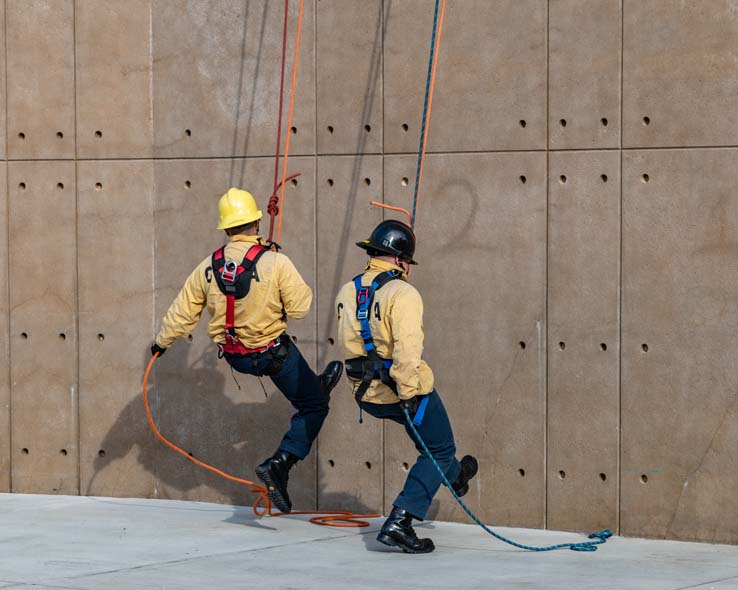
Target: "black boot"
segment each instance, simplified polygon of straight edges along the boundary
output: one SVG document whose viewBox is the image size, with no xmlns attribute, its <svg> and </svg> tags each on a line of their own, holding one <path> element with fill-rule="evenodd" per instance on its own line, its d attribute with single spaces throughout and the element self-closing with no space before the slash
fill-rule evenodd
<svg viewBox="0 0 738 590">
<path fill-rule="evenodd" d="M 476 458 L 470 455 L 466 455 L 461 460 L 461 472 L 455 481 L 451 484 L 453 489 L 459 497 L 463 497 L 468 492 L 469 488 L 468 482 L 475 476 L 478 471 L 478 462 Z"/>
<path fill-rule="evenodd" d="M 273 504 L 282 512 L 290 513 L 292 505 L 287 491 L 287 487 L 289 476 L 289 470 L 297 463 L 298 459 L 295 455 L 283 450 L 278 450 L 273 456 L 262 463 L 255 470 L 258 477 L 264 484 L 268 491 L 268 494 Z"/>
<path fill-rule="evenodd" d="M 405 510 L 398 507 L 394 506 L 390 514 L 377 537 L 378 541 L 388 546 L 399 547 L 406 553 L 429 553 L 433 551 L 435 547 L 431 539 L 419 539 L 416 534 L 412 526 L 412 522 L 413 516 Z"/>
<path fill-rule="evenodd" d="M 343 370 L 343 364 L 339 361 L 331 361 L 326 367 L 323 373 L 319 377 L 324 390 L 327 396 L 330 396 L 331 391 L 333 390 L 340 380 Z"/>
</svg>

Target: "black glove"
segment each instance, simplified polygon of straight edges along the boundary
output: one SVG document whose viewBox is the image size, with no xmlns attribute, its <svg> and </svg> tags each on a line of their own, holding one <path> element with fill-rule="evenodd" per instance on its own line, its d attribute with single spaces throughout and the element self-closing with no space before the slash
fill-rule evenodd
<svg viewBox="0 0 738 590">
<path fill-rule="evenodd" d="M 155 342 L 150 348 L 152 356 L 154 356 L 158 353 L 159 357 L 160 357 L 165 353 L 167 349 L 159 346 Z"/>
<path fill-rule="evenodd" d="M 401 406 L 408 411 L 410 417 L 414 417 L 425 395 L 417 395 L 413 397 L 405 400 L 401 400 Z"/>
</svg>

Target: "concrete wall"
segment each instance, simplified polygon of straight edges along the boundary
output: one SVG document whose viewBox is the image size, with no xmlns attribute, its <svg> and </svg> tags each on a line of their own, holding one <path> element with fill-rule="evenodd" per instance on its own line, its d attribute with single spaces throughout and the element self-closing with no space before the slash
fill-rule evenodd
<svg viewBox="0 0 738 590">
<path fill-rule="evenodd" d="M 452 419 L 460 453 L 475 453 L 483 466 L 468 502 L 489 523 L 586 531 L 608 527 L 630 535 L 738 543 L 738 44 L 738 0 L 448 0 L 418 224 L 420 265 L 412 278 L 426 300 L 427 356 Z M 157 323 L 193 266 L 223 241 L 215 229 L 217 196 L 231 185 L 245 185 L 265 202 L 271 190 L 283 3 L 273 0 L 4 0 L 0 106 L 6 142 L 0 142 L 0 274 L 8 278 L 0 302 L 0 491 L 201 499 L 242 505 L 253 501 L 248 491 L 196 468 L 152 439 L 145 421 L 139 385 Z M 319 368 L 336 355 L 332 301 L 337 288 L 362 268 L 363 256 L 351 243 L 367 234 L 383 214 L 367 204 L 372 197 L 410 206 L 434 0 L 306 0 L 290 170 L 303 174 L 287 191 L 283 245 L 318 294 L 310 316 L 290 328 L 306 357 Z M 289 419 L 290 406 L 268 383 L 266 399 L 256 379 L 240 376 L 238 388 L 201 327 L 164 356 L 153 379 L 152 402 L 161 430 L 194 455 L 236 474 L 250 476 L 254 465 L 275 447 Z M 316 451 L 296 469 L 291 492 L 300 508 L 388 510 L 416 454 L 399 426 L 368 420 L 361 426 L 345 383 L 337 391 Z M 443 490 L 432 510 L 433 518 L 465 520 Z"/>
</svg>

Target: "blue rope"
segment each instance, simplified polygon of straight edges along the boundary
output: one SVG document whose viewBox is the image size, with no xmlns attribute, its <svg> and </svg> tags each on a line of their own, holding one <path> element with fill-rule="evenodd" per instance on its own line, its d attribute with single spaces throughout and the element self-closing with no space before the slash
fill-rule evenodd
<svg viewBox="0 0 738 590">
<path fill-rule="evenodd" d="M 593 552 L 597 550 L 597 545 L 603 544 L 612 536 L 612 532 L 608 529 L 588 535 L 588 539 L 597 539 L 592 541 L 575 543 L 565 543 L 542 547 L 528 546 L 513 541 L 495 532 L 484 524 L 465 504 L 457 494 L 446 477 L 445 474 L 429 450 L 415 427 L 407 409 L 403 408 L 406 420 L 425 453 L 431 461 L 441 476 L 443 484 L 447 487 L 457 502 L 470 518 L 485 531 L 497 539 L 512 546 L 529 551 L 542 552 L 568 548 L 574 551 L 587 552 Z"/>
<path fill-rule="evenodd" d="M 417 165 L 414 192 L 411 227 L 414 231 L 418 196 L 421 164 L 425 138 L 426 120 L 429 101 L 432 72 L 433 59 L 435 51 L 440 0 L 436 0 L 435 4 L 435 8 L 432 37 L 428 67 L 424 104 Z"/>
</svg>

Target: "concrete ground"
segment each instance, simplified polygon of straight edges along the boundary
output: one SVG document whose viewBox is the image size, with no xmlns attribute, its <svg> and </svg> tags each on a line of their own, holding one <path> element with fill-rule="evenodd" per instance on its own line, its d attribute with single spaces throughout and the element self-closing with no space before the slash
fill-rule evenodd
<svg viewBox="0 0 738 590">
<path fill-rule="evenodd" d="M 316 526 L 299 517 L 256 519 L 248 508 L 178 501 L 0 494 L 2 525 L 0 529 L 0 590 L 9 589 L 207 589 L 254 588 L 277 589 L 400 589 L 415 588 L 452 590 L 476 588 L 574 590 L 582 588 L 667 590 L 706 589 L 723 590 L 738 589 L 738 547 L 614 538 L 594 553 L 578 553 L 567 550 L 536 554 L 512 549 L 491 538 L 475 526 L 434 522 L 417 527 L 419 532 L 435 539 L 436 552 L 424 556 L 403 555 L 379 544 L 373 539 L 381 520 L 364 529 L 341 529 Z M 526 544 L 545 544 L 582 539 L 577 535 L 545 531 L 499 528 L 500 532 Z"/>
</svg>

